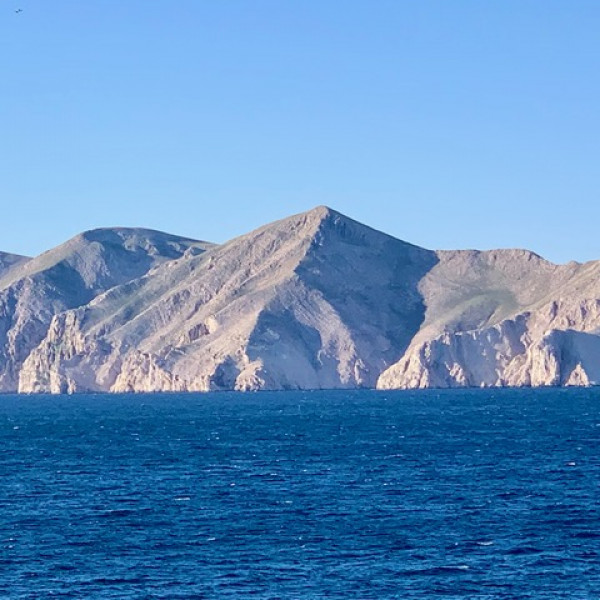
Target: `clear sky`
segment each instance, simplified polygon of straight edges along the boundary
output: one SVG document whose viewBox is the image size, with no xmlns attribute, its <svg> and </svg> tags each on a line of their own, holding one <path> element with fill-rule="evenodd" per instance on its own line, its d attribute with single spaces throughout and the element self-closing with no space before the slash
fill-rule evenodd
<svg viewBox="0 0 600 600">
<path fill-rule="evenodd" d="M 527 247 L 557 262 L 600 258 L 600 2 L 596 0 L 503 0 L 497 2 L 444 0 L 0 0 L 0 250 L 36 254 L 87 228 L 112 225 L 143 226 L 219 242 L 273 220 L 323 204 L 398 237 L 429 248 Z"/>
</svg>

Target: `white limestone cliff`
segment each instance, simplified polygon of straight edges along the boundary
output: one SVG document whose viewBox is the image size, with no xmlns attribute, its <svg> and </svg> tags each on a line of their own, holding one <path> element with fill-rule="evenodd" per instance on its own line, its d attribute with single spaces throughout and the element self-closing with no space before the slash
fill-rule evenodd
<svg viewBox="0 0 600 600">
<path fill-rule="evenodd" d="M 600 380 L 600 263 L 595 262 L 582 265 L 573 263 L 560 267 L 552 266 L 539 281 L 539 288 L 533 294 L 527 278 L 523 290 L 514 290 L 513 300 L 503 302 L 501 310 L 496 309 L 489 319 L 478 323 L 467 322 L 465 327 L 456 326 L 456 320 L 443 322 L 444 333 L 438 333 L 435 327 L 427 328 L 427 318 L 422 330 L 414 339 L 404 356 L 381 375 L 377 383 L 380 389 L 473 386 L 483 387 L 497 386 L 592 385 Z M 505 319 L 509 310 L 514 314 Z"/>
</svg>

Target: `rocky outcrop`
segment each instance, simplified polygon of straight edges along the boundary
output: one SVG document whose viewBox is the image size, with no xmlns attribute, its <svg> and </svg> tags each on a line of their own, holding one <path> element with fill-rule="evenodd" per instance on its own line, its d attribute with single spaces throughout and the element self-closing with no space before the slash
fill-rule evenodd
<svg viewBox="0 0 600 600">
<path fill-rule="evenodd" d="M 600 384 L 600 321 L 600 299 L 580 301 L 555 301 L 492 326 L 466 331 L 446 332 L 434 338 L 413 343 L 401 360 L 385 371 L 377 381 L 380 389 L 442 387 L 553 386 Z"/>
</svg>

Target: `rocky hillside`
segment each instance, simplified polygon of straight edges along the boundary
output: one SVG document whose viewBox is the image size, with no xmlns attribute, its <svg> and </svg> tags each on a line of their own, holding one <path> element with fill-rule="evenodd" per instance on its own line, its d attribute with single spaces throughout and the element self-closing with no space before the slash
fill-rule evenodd
<svg viewBox="0 0 600 600">
<path fill-rule="evenodd" d="M 323 206 L 272 224 L 218 246 L 145 230 L 115 229 L 90 231 L 34 259 L 0 254 L 0 390 L 25 392 L 134 391 L 186 391 L 378 387 L 383 389 L 426 387 L 538 385 L 587 385 L 600 381 L 600 263 L 555 265 L 526 250 L 464 251 L 429 251 L 393 238 Z"/>
<path fill-rule="evenodd" d="M 553 265 L 527 252 L 498 251 L 477 254 L 489 265 L 494 264 L 494 269 L 472 270 L 463 278 L 456 278 L 457 270 L 449 265 L 459 253 L 438 253 L 442 261 L 424 278 L 421 287 L 429 310 L 422 328 L 402 358 L 381 375 L 377 386 L 383 389 L 436 387 L 487 386 L 590 385 L 600 381 L 600 262 L 572 263 L 562 266 Z M 465 300 L 462 294 L 475 282 Z M 432 296 L 437 295 L 444 300 L 439 305 Z M 498 277 L 509 274 L 501 282 Z"/>
<path fill-rule="evenodd" d="M 45 337 L 53 317 L 65 310 L 86 304 L 103 292 L 126 281 L 139 278 L 161 263 L 175 259 L 187 252 L 201 251 L 210 245 L 149 230 L 116 228 L 90 231 L 79 235 L 60 246 L 32 259 L 13 257 L 4 262 L 8 266 L 0 271 L 0 391 L 16 391 L 23 362 Z"/>
<path fill-rule="evenodd" d="M 312 211 L 267 226 L 200 255 L 188 255 L 158 267 L 144 277 L 116 287 L 85 306 L 55 316 L 44 340 L 25 361 L 20 378 L 20 391 L 65 391 L 98 390 L 120 391 L 317 388 L 375 386 L 379 373 L 405 350 L 423 322 L 425 308 L 417 286 L 436 261 L 435 254 L 384 235 L 321 206 Z"/>
</svg>

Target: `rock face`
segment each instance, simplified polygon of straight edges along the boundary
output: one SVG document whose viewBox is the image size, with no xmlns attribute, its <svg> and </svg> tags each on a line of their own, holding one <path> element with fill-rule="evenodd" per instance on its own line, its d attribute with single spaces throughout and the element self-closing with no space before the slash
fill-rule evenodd
<svg viewBox="0 0 600 600">
<path fill-rule="evenodd" d="M 202 243 L 149 230 L 116 228 L 90 231 L 79 235 L 58 247 L 30 260 L 19 257 L 10 258 L 2 264 L 9 265 L 0 272 L 0 391 L 16 391 L 23 362 L 46 335 L 53 316 L 68 309 L 86 304 L 104 291 L 129 280 L 138 278 L 163 262 L 177 258 L 190 249 L 202 250 L 207 246 Z"/>
<path fill-rule="evenodd" d="M 454 261 L 464 262 L 467 257 L 462 253 L 438 253 L 441 262 L 424 278 L 421 285 L 428 311 L 422 328 L 412 341 L 404 356 L 381 375 L 377 383 L 380 389 L 434 387 L 491 386 L 589 385 L 600 381 L 600 273 L 600 261 L 582 264 L 553 265 L 530 253 L 518 251 L 496 251 L 476 254 L 476 261 L 468 260 L 469 270 L 455 268 Z"/>
<path fill-rule="evenodd" d="M 588 385 L 600 382 L 600 262 L 555 265 L 525 250 L 467 251 L 431 251 L 405 243 L 356 222 L 324 206 L 266 226 L 219 246 L 145 230 L 111 229 L 85 233 L 34 259 L 0 254 L 0 391 L 40 392 L 129 391 L 189 391 L 377 387 L 381 389 L 474 386 Z"/>
</svg>

